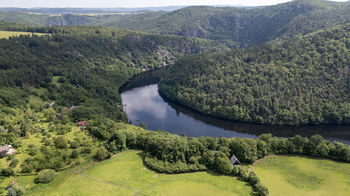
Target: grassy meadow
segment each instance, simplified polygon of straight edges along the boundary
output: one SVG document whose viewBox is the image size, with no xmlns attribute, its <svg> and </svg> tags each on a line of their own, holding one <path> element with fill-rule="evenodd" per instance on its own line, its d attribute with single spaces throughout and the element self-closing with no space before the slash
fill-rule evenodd
<svg viewBox="0 0 350 196">
<path fill-rule="evenodd" d="M 6 39 L 12 36 L 28 35 L 32 35 L 33 34 L 41 36 L 43 35 L 47 35 L 49 34 L 39 33 L 26 32 L 12 31 L 0 31 L 0 39 L 4 38 Z"/>
<path fill-rule="evenodd" d="M 95 164 L 91 163 L 86 165 L 82 165 L 76 168 L 70 169 L 59 173 L 54 182 L 49 185 L 39 185 L 28 195 L 237 195 L 241 196 L 253 194 L 251 188 L 247 183 L 240 181 L 236 178 L 217 174 L 209 172 L 201 172 L 185 174 L 168 175 L 166 174 L 159 174 L 146 168 L 143 164 L 141 151 L 129 151 L 118 154 L 111 159 Z M 32 177 L 21 176 L 16 181 L 26 187 L 33 186 Z"/>
<path fill-rule="evenodd" d="M 285 196 L 305 195 L 310 196 L 326 196 L 330 195 L 345 196 L 350 195 L 350 164 L 337 162 L 329 160 L 309 158 L 298 156 L 272 156 L 259 161 L 255 164 L 253 169 L 263 184 L 267 186 L 271 196 L 277 196 L 282 194 Z"/>
</svg>

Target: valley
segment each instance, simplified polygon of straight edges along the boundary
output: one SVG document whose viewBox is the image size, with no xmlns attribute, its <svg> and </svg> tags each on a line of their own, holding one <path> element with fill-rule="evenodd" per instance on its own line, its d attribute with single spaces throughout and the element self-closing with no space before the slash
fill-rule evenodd
<svg viewBox="0 0 350 196">
<path fill-rule="evenodd" d="M 275 5 L 263 6 L 188 6 L 134 7 L 130 8 L 112 7 L 101 8 L 101 4 L 95 8 L 70 8 L 72 1 L 61 7 L 47 6 L 36 8 L 3 7 L 5 2 L 0 2 L 0 195 L 8 196 L 27 195 L 233 195 L 349 195 L 350 129 L 350 3 L 315 0 L 294 0 Z"/>
</svg>

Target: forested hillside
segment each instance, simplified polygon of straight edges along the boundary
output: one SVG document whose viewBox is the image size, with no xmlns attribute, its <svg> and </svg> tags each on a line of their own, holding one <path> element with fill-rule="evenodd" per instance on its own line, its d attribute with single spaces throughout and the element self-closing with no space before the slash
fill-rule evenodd
<svg viewBox="0 0 350 196">
<path fill-rule="evenodd" d="M 132 16 L 108 25 L 141 31 L 165 34 L 172 34 L 191 37 L 197 37 L 218 40 L 232 47 L 245 47 L 263 43 L 279 37 L 290 36 L 297 34 L 306 34 L 321 28 L 350 20 L 350 3 L 340 3 L 317 0 L 296 0 L 287 3 L 270 6 L 251 9 L 240 8 L 200 7 L 188 7 L 165 14 L 155 18 L 144 16 L 143 19 L 135 22 L 129 19 L 136 17 L 142 18 L 139 16 Z"/>
<path fill-rule="evenodd" d="M 28 36 L 11 37 L 7 39 L 0 39 L 0 104 L 9 107 L 20 107 L 29 102 L 29 95 L 38 96 L 42 100 L 50 103 L 56 100 L 56 105 L 70 108 L 75 105 L 72 116 L 73 120 L 89 119 L 98 116 L 107 116 L 116 120 L 126 120 L 121 107 L 117 107 L 121 102 L 118 92 L 118 88 L 132 76 L 144 69 L 151 69 L 172 63 L 179 57 L 189 54 L 221 50 L 226 48 L 211 41 L 196 39 L 191 39 L 173 36 L 162 36 L 138 33 L 109 28 L 86 27 L 58 28 L 29 28 L 5 24 L 1 26 L 0 30 L 9 30 L 32 31 L 46 33 L 51 35 L 38 36 L 34 35 Z"/>
<path fill-rule="evenodd" d="M 153 12 L 97 15 L 93 14 L 77 15 L 68 14 L 64 15 L 55 15 L 35 14 L 23 12 L 0 12 L 0 20 L 22 23 L 52 26 L 79 26 L 84 25 L 107 26 L 159 34 L 170 34 L 189 37 L 196 37 L 210 39 L 219 41 L 233 48 L 242 47 L 248 47 L 257 44 L 261 44 L 277 38 L 283 38 L 293 36 L 299 34 L 306 34 L 322 28 L 345 22 L 350 20 L 350 3 L 343 3 L 318 0 L 297 0 L 287 3 L 271 6 L 251 8 L 218 7 L 200 6 L 188 7 L 170 12 L 161 11 Z"/>
<path fill-rule="evenodd" d="M 168 97 L 203 113 L 221 118 L 242 121 L 267 124 L 300 125 L 309 124 L 350 124 L 350 24 L 347 23 L 301 37 L 281 42 L 273 42 L 260 46 L 253 47 L 248 49 L 186 57 L 180 60 L 172 66 L 159 84 L 160 91 Z"/>
</svg>

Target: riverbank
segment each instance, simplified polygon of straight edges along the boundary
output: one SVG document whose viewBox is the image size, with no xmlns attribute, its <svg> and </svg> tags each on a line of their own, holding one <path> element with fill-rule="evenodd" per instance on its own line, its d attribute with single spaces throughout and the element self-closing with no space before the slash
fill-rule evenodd
<svg viewBox="0 0 350 196">
<path fill-rule="evenodd" d="M 219 137 L 221 136 L 230 137 L 234 136 L 239 137 L 248 137 L 253 138 L 264 133 L 271 133 L 276 136 L 283 137 L 292 137 L 298 134 L 305 137 L 309 137 L 315 134 L 320 134 L 324 137 L 330 140 L 336 140 L 345 143 L 350 144 L 350 126 L 344 126 L 321 125 L 317 126 L 300 126 L 296 127 L 288 126 L 272 126 L 260 125 L 249 123 L 244 123 L 218 119 L 202 114 L 182 105 L 172 101 L 161 95 L 158 90 L 157 83 L 150 85 L 148 75 L 153 76 L 151 72 L 146 75 L 140 74 L 138 77 L 131 80 L 134 84 L 128 84 L 131 88 L 125 90 L 121 95 L 124 105 L 124 109 L 129 119 L 133 124 L 138 126 L 141 122 L 145 122 L 148 129 L 155 130 L 165 130 L 172 133 L 180 135 L 184 134 L 193 137 L 206 136 Z"/>
</svg>

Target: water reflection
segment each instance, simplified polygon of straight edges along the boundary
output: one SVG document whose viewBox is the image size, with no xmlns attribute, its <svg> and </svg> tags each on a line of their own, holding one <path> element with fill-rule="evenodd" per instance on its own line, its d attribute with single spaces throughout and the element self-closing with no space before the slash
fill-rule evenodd
<svg viewBox="0 0 350 196">
<path fill-rule="evenodd" d="M 221 136 L 230 137 L 234 136 L 241 137 L 255 137 L 263 133 L 271 133 L 276 136 L 290 137 L 299 134 L 303 136 L 310 136 L 314 134 L 320 134 L 329 139 L 335 139 L 346 143 L 350 143 L 350 126 L 334 126 L 330 125 L 314 126 L 288 127 L 290 126 L 271 126 L 259 125 L 222 120 L 203 115 L 169 100 L 159 94 L 157 84 L 153 84 L 131 89 L 121 94 L 125 110 L 129 118 L 133 124 L 138 125 L 142 121 L 146 122 L 148 129 L 155 130 L 165 130 L 172 133 L 181 135 L 183 132 L 188 136 L 194 137 L 205 136 L 212 136 L 217 137 Z"/>
<path fill-rule="evenodd" d="M 156 85 L 149 85 L 151 86 L 140 87 L 130 91 L 128 91 L 122 94 L 122 98 L 125 110 L 128 114 L 128 118 L 132 121 L 137 121 L 140 119 L 142 120 L 144 115 L 151 116 L 156 120 L 164 120 L 167 115 L 167 106 L 164 104 L 158 104 L 162 102 L 162 99 L 156 92 L 157 90 Z"/>
<path fill-rule="evenodd" d="M 148 129 L 155 130 L 165 130 L 172 133 L 180 135 L 184 133 L 188 136 L 194 137 L 205 136 L 214 136 L 212 137 L 221 136 L 230 137 L 234 136 L 243 137 L 255 137 L 254 135 L 250 134 L 234 132 L 220 128 L 214 125 L 211 125 L 191 117 L 187 114 L 176 110 L 166 102 L 163 99 L 159 94 L 157 84 L 156 84 L 135 88 L 121 94 L 126 113 L 133 124 L 138 125 L 142 120 L 148 125 Z"/>
</svg>

